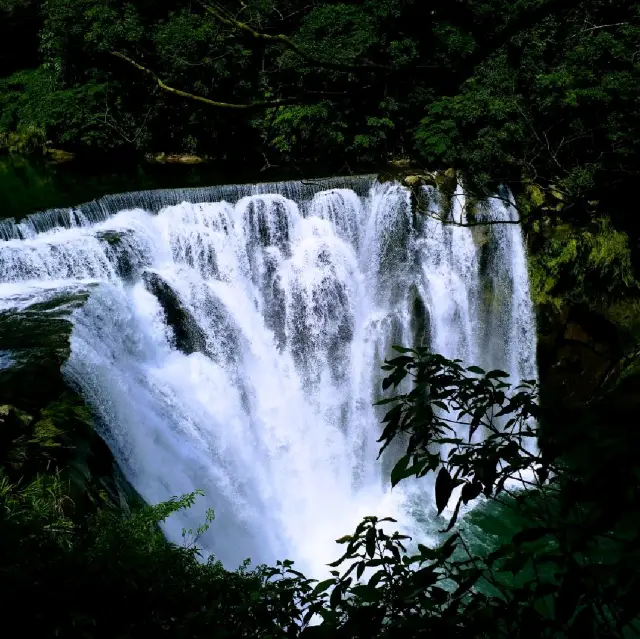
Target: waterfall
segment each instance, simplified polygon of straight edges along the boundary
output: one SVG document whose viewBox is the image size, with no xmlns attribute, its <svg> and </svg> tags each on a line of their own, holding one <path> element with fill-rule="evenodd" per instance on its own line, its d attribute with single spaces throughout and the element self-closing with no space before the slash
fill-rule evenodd
<svg viewBox="0 0 640 639">
<path fill-rule="evenodd" d="M 88 291 L 87 301 L 72 313 L 71 354 L 62 371 L 95 412 L 97 426 L 131 484 L 150 504 L 200 488 L 207 494 L 189 511 L 170 518 L 164 528 L 169 539 L 180 541 L 182 528 L 196 528 L 210 505 L 217 519 L 201 543 L 231 568 L 248 556 L 260 563 L 288 557 L 316 577 L 336 555 L 335 538 L 351 532 L 363 516 L 374 514 L 408 520 L 408 494 L 401 484 L 391 492 L 383 461 L 377 460 L 380 414 L 371 406 L 379 395 L 380 365 L 394 343 L 411 344 L 417 337 L 445 356 L 511 372 L 516 379 L 535 379 L 535 329 L 528 287 L 525 248 L 518 224 L 490 224 L 479 241 L 474 228 L 452 225 L 412 212 L 409 191 L 396 183 L 381 184 L 370 177 L 113 195 L 73 210 L 44 212 L 21 222 L 5 221 L 0 228 L 0 309 L 22 308 L 72 292 Z M 515 210 L 506 197 L 485 202 L 479 215 L 491 221 L 514 220 Z M 441 211 L 459 221 L 464 215 L 464 195 L 459 188 L 451 211 Z"/>
</svg>

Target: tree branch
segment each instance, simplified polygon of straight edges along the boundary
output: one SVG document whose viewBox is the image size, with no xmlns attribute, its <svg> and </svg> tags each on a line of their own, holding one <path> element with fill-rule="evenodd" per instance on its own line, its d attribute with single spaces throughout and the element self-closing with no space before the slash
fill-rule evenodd
<svg viewBox="0 0 640 639">
<path fill-rule="evenodd" d="M 257 31 L 247 24 L 236 19 L 228 12 L 219 7 L 212 6 L 200 0 L 199 2 L 207 12 L 216 18 L 219 22 L 242 31 L 248 34 L 255 39 L 282 45 L 291 50 L 312 66 L 322 68 L 336 70 L 357 72 L 366 71 L 394 71 L 393 67 L 385 65 L 380 65 L 372 63 L 360 64 L 346 64 L 327 61 L 315 57 L 307 52 L 287 36 L 283 34 L 273 35 Z"/>
<path fill-rule="evenodd" d="M 462 61 L 458 69 L 453 69 L 458 73 L 463 72 L 468 78 L 472 74 L 476 67 L 498 51 L 514 37 L 552 15 L 567 12 L 583 4 L 584 0 L 549 0 L 537 6 L 525 10 L 515 18 L 511 20 L 495 35 L 479 45 L 473 53 Z"/>
<path fill-rule="evenodd" d="M 471 222 L 460 222 L 442 217 L 434 212 L 429 211 L 426 216 L 441 222 L 446 225 L 461 227 L 491 226 L 494 225 L 521 225 L 521 220 L 490 220 Z"/>
<path fill-rule="evenodd" d="M 120 52 L 112 50 L 111 54 L 127 62 L 154 79 L 160 89 L 187 99 L 194 100 L 214 107 L 227 109 L 246 110 L 270 108 L 303 103 L 320 99 L 341 99 L 349 96 L 349 92 L 306 92 L 297 96 L 265 101 L 259 101 L 245 104 L 241 103 L 231 103 L 215 101 L 199 95 L 186 92 L 167 85 L 156 73 Z"/>
<path fill-rule="evenodd" d="M 383 71 L 390 73 L 423 72 L 433 74 L 440 73 L 442 83 L 450 83 L 453 77 L 460 81 L 472 75 L 476 67 L 495 53 L 517 35 L 529 27 L 554 14 L 566 12 L 580 5 L 585 0 L 550 0 L 525 11 L 509 22 L 494 36 L 477 44 L 475 51 L 457 64 L 447 66 L 423 64 L 401 66 L 397 67 L 372 63 L 358 64 L 348 64 L 332 62 L 315 57 L 303 49 L 287 36 L 283 34 L 274 35 L 258 31 L 236 18 L 228 11 L 218 5 L 213 6 L 202 0 L 197 0 L 205 10 L 223 24 L 242 31 L 255 39 L 282 45 L 294 52 L 308 64 L 318 68 L 355 72 Z"/>
<path fill-rule="evenodd" d="M 525 11 L 509 23 L 492 38 L 483 43 L 479 43 L 474 52 L 456 64 L 448 66 L 414 65 L 395 67 L 371 63 L 361 64 L 346 64 L 327 61 L 317 58 L 306 51 L 284 34 L 274 35 L 258 31 L 236 18 L 227 10 L 219 6 L 212 6 L 201 0 L 197 0 L 205 10 L 221 23 L 248 34 L 255 39 L 282 45 L 292 51 L 309 65 L 315 67 L 350 72 L 369 72 L 382 71 L 392 74 L 427 72 L 431 74 L 433 86 L 448 87 L 449 90 L 473 74 L 477 66 L 483 62 L 522 31 L 551 15 L 571 9 L 579 5 L 584 0 L 549 0 L 534 8 Z M 167 85 L 156 73 L 120 52 L 114 51 L 110 54 L 120 58 L 153 78 L 160 89 L 169 93 L 218 108 L 237 110 L 265 109 L 309 102 L 324 99 L 342 99 L 349 96 L 349 92 L 305 92 L 297 96 L 242 104 L 215 101 L 199 95 L 186 92 Z"/>
<path fill-rule="evenodd" d="M 519 225 L 523 222 L 520 219 L 516 220 L 482 220 L 470 222 L 459 222 L 435 211 L 418 208 L 418 212 L 423 214 L 430 218 L 440 222 L 445 225 L 460 227 L 467 227 L 486 226 L 507 224 L 512 225 Z"/>
</svg>

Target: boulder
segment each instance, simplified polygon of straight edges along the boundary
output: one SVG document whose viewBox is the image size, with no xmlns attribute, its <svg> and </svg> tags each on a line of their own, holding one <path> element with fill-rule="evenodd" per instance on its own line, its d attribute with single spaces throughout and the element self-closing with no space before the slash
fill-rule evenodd
<svg viewBox="0 0 640 639">
<path fill-rule="evenodd" d="M 438 172 L 434 176 L 435 185 L 440 189 L 444 191 L 450 191 L 453 195 L 457 182 L 457 175 L 455 169 L 450 168 L 446 170 Z"/>
<path fill-rule="evenodd" d="M 186 309 L 173 289 L 161 276 L 154 272 L 146 271 L 143 275 L 143 280 L 148 291 L 156 297 L 164 311 L 167 324 L 172 328 L 176 348 L 187 354 L 206 351 L 206 336 L 190 312 Z"/>
<path fill-rule="evenodd" d="M 65 150 L 59 149 L 48 148 L 46 151 L 46 156 L 49 161 L 56 164 L 64 163 L 69 162 L 75 159 L 75 154 Z"/>
<path fill-rule="evenodd" d="M 155 154 L 149 153 L 145 155 L 145 159 L 150 163 L 163 164 L 200 164 L 206 162 L 205 158 L 194 154 L 179 154 L 175 153 L 173 154 L 159 153 Z"/>
<path fill-rule="evenodd" d="M 407 169 L 413 164 L 409 158 L 399 158 L 390 161 L 389 164 L 391 166 L 398 169 Z"/>
<path fill-rule="evenodd" d="M 404 177 L 403 181 L 404 185 L 410 187 L 414 187 L 419 186 L 423 184 L 423 180 L 421 176 L 417 175 L 409 175 Z"/>
<path fill-rule="evenodd" d="M 96 432 L 91 412 L 81 396 L 68 384 L 60 370 L 70 353 L 70 340 L 72 329 L 71 313 L 85 302 L 89 293 L 74 291 L 56 295 L 47 300 L 18 310 L 11 309 L 0 312 L 0 466 L 10 481 L 29 481 L 39 474 L 60 473 L 73 506 L 73 512 L 81 519 L 94 510 L 97 504 L 107 504 L 126 509 L 133 503 L 142 501 L 122 475 L 107 445 Z"/>
</svg>

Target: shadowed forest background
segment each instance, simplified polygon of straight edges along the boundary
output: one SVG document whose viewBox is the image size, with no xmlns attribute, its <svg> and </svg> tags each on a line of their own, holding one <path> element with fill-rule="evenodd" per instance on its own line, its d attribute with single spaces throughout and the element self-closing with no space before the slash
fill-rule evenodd
<svg viewBox="0 0 640 639">
<path fill-rule="evenodd" d="M 384 366 L 386 415 L 379 445 L 401 450 L 389 482 L 432 474 L 441 541 L 432 548 L 413 544 L 373 517 L 338 542 L 333 578 L 317 583 L 285 559 L 274 568 L 246 565 L 232 573 L 215 560 L 201 561 L 197 539 L 215 524 L 214 512 L 178 546 L 166 542 L 158 523 L 204 496 L 191 494 L 160 505 L 146 505 L 120 475 L 81 398 L 55 376 L 69 351 L 68 333 L 53 344 L 23 317 L 0 315 L 0 600 L 23 630 L 40 636 L 133 638 L 148 633 L 173 637 L 488 637 L 633 637 L 640 634 L 640 439 L 638 434 L 640 329 L 640 226 L 636 209 L 640 161 L 640 3 L 629 0 L 259 0 L 233 1 L 0 0 L 0 218 L 19 217 L 42 207 L 69 206 L 108 192 L 171 183 L 161 165 L 173 161 L 192 184 L 370 172 L 411 188 L 416 215 L 429 215 L 421 187 L 431 184 L 451 203 L 457 179 L 467 191 L 468 225 L 484 226 L 473 206 L 506 187 L 513 196 L 527 242 L 529 277 L 537 316 L 539 378 L 511 389 L 508 371 L 486 371 L 447 360 L 420 347 L 398 350 Z M 80 196 L 58 193 L 67 175 L 108 165 L 113 179 Z M 4 349 L 45 348 L 48 353 L 26 377 L 2 365 Z M 39 201 L 30 191 L 52 191 Z M 474 505 L 458 522 L 458 511 Z"/>
</svg>

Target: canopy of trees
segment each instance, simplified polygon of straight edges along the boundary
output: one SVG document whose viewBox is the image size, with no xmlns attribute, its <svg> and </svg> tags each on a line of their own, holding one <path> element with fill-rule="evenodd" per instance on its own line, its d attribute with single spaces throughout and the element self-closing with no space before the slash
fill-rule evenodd
<svg viewBox="0 0 640 639">
<path fill-rule="evenodd" d="M 264 154 L 268 163 L 328 163 L 338 168 L 407 155 L 432 168 L 455 166 L 479 184 L 497 181 L 538 186 L 546 196 L 563 200 L 563 214 L 577 218 L 599 205 L 611 216 L 621 209 L 639 170 L 634 145 L 640 129 L 638 53 L 640 46 L 640 5 L 632 0 L 321 0 L 174 1 L 122 0 L 4 0 L 0 5 L 2 28 L 15 37 L 0 38 L 0 133 L 8 147 L 23 149 L 49 142 L 71 149 L 183 151 L 246 162 Z"/>
</svg>

